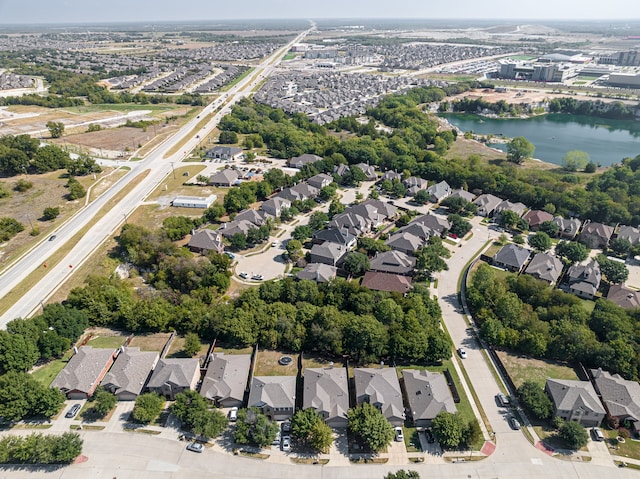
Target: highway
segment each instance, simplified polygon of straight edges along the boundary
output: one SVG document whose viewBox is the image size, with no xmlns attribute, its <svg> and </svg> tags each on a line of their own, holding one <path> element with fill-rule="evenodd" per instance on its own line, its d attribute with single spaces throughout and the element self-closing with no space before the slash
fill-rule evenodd
<svg viewBox="0 0 640 479">
<path fill-rule="evenodd" d="M 61 248 L 71 246 L 69 253 L 58 264 L 47 267 L 45 276 L 0 317 L 0 327 L 4 328 L 8 322 L 18 317 L 28 317 L 36 313 L 42 305 L 94 251 L 120 227 L 143 200 L 171 173 L 173 166 L 185 158 L 186 154 L 198 145 L 200 136 L 215 127 L 237 101 L 249 95 L 258 84 L 273 73 L 283 57 L 293 44 L 300 42 L 307 34 L 316 28 L 313 23 L 310 29 L 300 33 L 297 37 L 268 57 L 248 75 L 226 93 L 205 107 L 197 118 L 191 120 L 174 135 L 141 161 L 126 163 L 130 170 L 107 191 L 76 214 L 56 230 L 54 240 L 50 241 L 46 238 L 5 269 L 0 276 L 0 297 L 6 296 L 36 269 L 41 268 L 49 257 Z M 89 224 L 106 205 L 111 207 L 74 245 L 67 244 L 74 236 Z M 146 176 L 120 201 L 116 201 L 117 196 L 136 178 L 144 172 Z M 200 120 L 210 114 L 214 115 L 201 130 L 194 131 Z M 186 144 L 177 152 L 168 156 L 169 151 L 186 139 Z"/>
</svg>

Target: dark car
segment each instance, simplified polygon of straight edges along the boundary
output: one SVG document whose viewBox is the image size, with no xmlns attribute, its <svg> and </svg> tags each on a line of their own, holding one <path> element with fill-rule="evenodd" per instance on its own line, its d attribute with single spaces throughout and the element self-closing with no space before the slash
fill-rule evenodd
<svg viewBox="0 0 640 479">
<path fill-rule="evenodd" d="M 81 404 L 76 404 L 71 407 L 71 408 L 65 415 L 66 418 L 73 418 L 76 416 L 79 411 L 81 407 Z"/>
<path fill-rule="evenodd" d="M 435 443 L 435 438 L 431 429 L 427 429 L 425 430 L 425 434 L 427 441 L 427 442 L 432 444 Z"/>
<path fill-rule="evenodd" d="M 48 241 L 52 241 L 56 239 L 57 236 L 54 234 L 55 235 L 51 235 L 48 240 Z"/>
</svg>

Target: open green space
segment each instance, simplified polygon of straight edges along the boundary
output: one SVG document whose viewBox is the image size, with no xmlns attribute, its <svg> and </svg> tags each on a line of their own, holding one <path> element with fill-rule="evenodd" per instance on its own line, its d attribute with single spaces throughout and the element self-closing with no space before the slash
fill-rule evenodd
<svg viewBox="0 0 640 479">
<path fill-rule="evenodd" d="M 288 52 L 282 59 L 282 61 L 286 61 L 294 59 L 296 56 L 296 54 L 292 52 Z"/>
<path fill-rule="evenodd" d="M 578 380 L 578 376 L 573 368 L 565 364 L 549 361 L 529 358 L 515 354 L 502 351 L 496 351 L 513 382 L 518 387 L 524 383 L 531 380 L 543 388 L 547 378 L 571 380 Z"/>
<path fill-rule="evenodd" d="M 70 349 L 62 358 L 51 361 L 35 370 L 31 373 L 34 379 L 45 386 L 49 386 L 58 373 L 65 367 L 72 355 L 72 351 Z"/>
<path fill-rule="evenodd" d="M 252 74 L 255 69 L 256 68 L 250 68 L 230 82 L 219 89 L 220 92 L 224 92 L 228 91 L 249 75 Z"/>
<path fill-rule="evenodd" d="M 126 337 L 122 336 L 96 336 L 88 341 L 86 345 L 95 348 L 114 349 L 114 350 L 118 348 L 124 344 Z"/>
<path fill-rule="evenodd" d="M 156 112 L 170 111 L 182 106 L 171 104 L 160 105 L 154 104 L 92 104 L 90 105 L 86 105 L 63 108 L 62 110 L 73 113 L 81 114 L 106 111 L 112 111 L 125 112 L 146 110 L 150 110 Z"/>
<path fill-rule="evenodd" d="M 640 440 L 627 439 L 622 443 L 617 441 L 618 434 L 618 430 L 608 430 L 602 427 L 603 434 L 605 435 L 608 446 L 610 446 L 609 450 L 612 455 L 631 458 L 640 460 Z"/>
</svg>

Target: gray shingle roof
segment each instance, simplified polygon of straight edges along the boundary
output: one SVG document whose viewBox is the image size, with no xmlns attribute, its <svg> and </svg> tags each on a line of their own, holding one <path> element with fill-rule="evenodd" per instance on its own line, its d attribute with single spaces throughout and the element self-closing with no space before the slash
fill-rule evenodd
<svg viewBox="0 0 640 479">
<path fill-rule="evenodd" d="M 230 169 L 225 169 L 217 173 L 210 176 L 209 181 L 212 184 L 220 184 L 229 185 L 233 184 L 237 180 L 238 180 L 240 176 L 237 170 L 229 168 Z"/>
<path fill-rule="evenodd" d="M 295 404 L 296 380 L 296 376 L 265 376 L 263 377 L 254 377 L 252 382 L 248 405 L 250 407 L 263 403 L 273 408 L 294 408 Z"/>
<path fill-rule="evenodd" d="M 219 250 L 224 248 L 221 242 L 220 233 L 216 231 L 208 229 L 203 229 L 195 232 L 192 236 L 187 247 L 199 250 Z"/>
<path fill-rule="evenodd" d="M 416 236 L 410 233 L 406 232 L 402 232 L 394 235 L 385 241 L 385 244 L 389 246 L 393 249 L 395 249 L 407 252 L 410 251 L 415 251 L 424 245 L 424 241 Z"/>
<path fill-rule="evenodd" d="M 340 418 L 346 421 L 346 415 L 349 408 L 349 398 L 347 372 L 344 367 L 330 369 L 320 368 L 306 368 L 304 374 L 304 382 L 303 409 L 313 408 L 321 414 L 325 420 L 330 421 L 334 419 Z"/>
<path fill-rule="evenodd" d="M 112 349 L 101 349 L 88 346 L 81 346 L 63 369 L 52 382 L 50 386 L 59 389 L 69 391 L 75 390 L 87 393 L 95 389 L 96 383 L 99 379 L 99 375 L 106 366 L 112 359 L 115 351 Z"/>
<path fill-rule="evenodd" d="M 159 360 L 148 383 L 148 388 L 161 388 L 165 383 L 180 387 L 189 388 L 196 374 L 199 374 L 200 363 L 198 359 L 186 358 L 174 358 L 170 359 L 163 359 Z"/>
<path fill-rule="evenodd" d="M 621 226 L 618 233 L 617 237 L 621 239 L 628 241 L 633 245 L 640 243 L 640 231 L 636 228 L 629 226 Z"/>
<path fill-rule="evenodd" d="M 370 262 L 370 270 L 377 271 L 400 274 L 408 274 L 414 270 L 416 262 L 416 258 L 408 256 L 408 255 L 400 251 L 391 250 L 386 252 L 378 253 Z"/>
<path fill-rule="evenodd" d="M 140 394 L 145 384 L 147 378 L 158 360 L 159 356 L 157 352 L 149 351 L 142 351 L 138 348 L 124 348 L 124 351 L 120 352 L 109 372 L 105 376 L 101 384 L 116 395 L 123 393 L 130 393 L 136 395 Z"/>
<path fill-rule="evenodd" d="M 384 416 L 388 419 L 404 417 L 404 408 L 400 386 L 395 368 L 355 368 L 354 372 L 356 396 L 356 401 L 360 404 L 363 402 L 368 402 L 380 409 Z"/>
<path fill-rule="evenodd" d="M 494 262 L 514 268 L 518 270 L 522 268 L 528 259 L 531 252 L 527 249 L 518 246 L 514 244 L 508 244 L 499 250 L 494 258 Z"/>
<path fill-rule="evenodd" d="M 605 414 L 605 411 L 599 399 L 591 382 L 587 381 L 547 379 L 546 383 L 546 387 L 557 410 L 572 411 L 580 407 L 601 414 Z"/>
<path fill-rule="evenodd" d="M 409 225 L 417 223 L 422 224 L 430 230 L 434 236 L 440 235 L 451 227 L 450 222 L 445 218 L 439 217 L 429 213 L 416 217 Z"/>
<path fill-rule="evenodd" d="M 337 267 L 321 263 L 309 263 L 303 270 L 298 273 L 297 278 L 301 280 L 311 280 L 319 282 L 327 282 L 335 279 L 337 272 Z"/>
<path fill-rule="evenodd" d="M 439 412 L 444 411 L 451 413 L 456 413 L 456 407 L 450 390 L 443 374 L 430 372 L 425 370 L 416 370 L 406 369 L 402 371 L 406 393 L 414 421 L 423 420 L 432 420 Z"/>
<path fill-rule="evenodd" d="M 621 284 L 614 284 L 610 286 L 607 297 L 608 300 L 625 309 L 631 309 L 640 308 L 640 292 L 629 288 Z"/>
<path fill-rule="evenodd" d="M 244 398 L 244 393 L 248 379 L 251 361 L 251 356 L 247 354 L 233 354 L 215 353 L 209 364 L 201 385 L 200 394 L 208 399 L 216 401 L 222 401 L 228 399 L 233 399 L 242 402 Z"/>
<path fill-rule="evenodd" d="M 636 421 L 640 421 L 640 383 L 623 379 L 619 374 L 613 375 L 601 369 L 593 369 L 591 372 L 602 399 L 611 415 L 617 417 L 627 418 Z"/>
<path fill-rule="evenodd" d="M 546 253 L 537 253 L 527 267 L 525 273 L 529 274 L 539 279 L 552 283 L 556 282 L 562 272 L 563 264 L 561 260 L 554 256 Z"/>
</svg>

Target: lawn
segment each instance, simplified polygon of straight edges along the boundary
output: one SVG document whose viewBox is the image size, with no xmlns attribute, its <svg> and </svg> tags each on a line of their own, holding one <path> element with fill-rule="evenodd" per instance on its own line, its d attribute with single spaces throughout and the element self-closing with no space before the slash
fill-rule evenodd
<svg viewBox="0 0 640 479">
<path fill-rule="evenodd" d="M 422 452 L 421 445 L 417 429 L 418 428 L 404 425 L 403 430 L 404 440 L 407 452 Z"/>
<path fill-rule="evenodd" d="M 602 428 L 603 434 L 605 435 L 608 446 L 612 446 L 616 448 L 614 449 L 609 448 L 610 453 L 613 455 L 631 458 L 640 460 L 640 441 L 630 439 L 626 439 L 624 443 L 617 442 L 618 430 L 609 430 Z"/>
<path fill-rule="evenodd" d="M 257 354 L 255 373 L 256 376 L 293 376 L 297 374 L 297 365 L 298 355 L 296 354 L 286 353 L 281 351 L 259 350 Z M 278 360 L 283 356 L 291 356 L 293 360 L 290 364 L 285 366 L 278 364 Z"/>
<path fill-rule="evenodd" d="M 534 423 L 534 429 L 542 441 L 548 446 L 554 449 L 570 449 L 566 443 L 557 435 L 557 431 L 553 429 L 546 425 L 542 425 Z M 582 448 L 581 447 L 580 451 L 587 452 L 588 450 L 586 446 Z"/>
<path fill-rule="evenodd" d="M 184 337 L 176 337 L 173 341 L 166 357 L 169 358 L 183 358 L 188 357 L 183 350 L 185 341 Z M 210 343 L 201 341 L 201 346 L 199 351 L 194 357 L 202 357 L 207 354 Z"/>
<path fill-rule="evenodd" d="M 308 355 L 304 354 L 302 361 L 302 365 L 304 369 L 309 368 L 326 368 L 330 367 L 331 360 L 312 355 Z M 334 364 L 334 367 L 340 367 L 343 365 L 339 364 Z"/>
<path fill-rule="evenodd" d="M 142 351 L 162 351 L 162 350 L 170 336 L 170 333 L 160 333 L 156 334 L 150 334 L 148 335 L 134 336 L 128 347 L 138 347 Z"/>
<path fill-rule="evenodd" d="M 220 342 L 217 342 L 213 353 L 237 354 L 252 354 L 254 348 L 250 347 L 243 348 L 241 349 L 228 347 L 228 346 Z"/>
<path fill-rule="evenodd" d="M 547 378 L 574 380 L 579 380 L 573 368 L 565 364 L 556 362 L 529 358 L 502 351 L 496 351 L 516 387 L 518 387 L 527 381 L 533 381 L 542 388 L 545 384 Z"/>
<path fill-rule="evenodd" d="M 50 384 L 57 375 L 66 365 L 72 355 L 72 351 L 70 349 L 62 358 L 51 361 L 39 367 L 31 373 L 33 378 L 45 386 L 49 386 Z"/>
<path fill-rule="evenodd" d="M 116 349 L 123 345 L 126 339 L 126 336 L 113 335 L 108 336 L 96 336 L 89 340 L 85 345 L 95 348 Z"/>
</svg>

